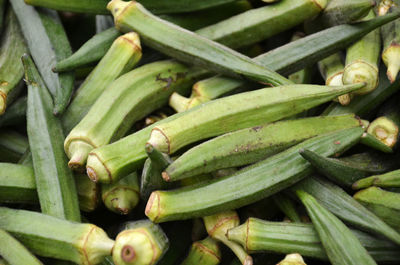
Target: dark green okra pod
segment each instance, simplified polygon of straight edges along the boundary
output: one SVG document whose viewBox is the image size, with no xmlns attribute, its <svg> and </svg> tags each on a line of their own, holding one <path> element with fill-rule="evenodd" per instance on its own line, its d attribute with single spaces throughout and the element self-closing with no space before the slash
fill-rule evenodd
<svg viewBox="0 0 400 265">
<path fill-rule="evenodd" d="M 296 211 L 296 206 L 292 199 L 291 199 L 286 195 L 283 193 L 278 193 L 274 195 L 273 194 L 272 198 L 274 202 L 278 207 L 285 215 L 287 217 L 288 217 L 291 222 L 302 222 L 301 218 L 297 210 Z"/>
<path fill-rule="evenodd" d="M 206 238 L 206 239 L 199 241 L 193 243 L 189 252 L 187 256 L 180 265 L 195 265 L 199 264 L 210 265 L 218 265 L 221 261 L 221 253 L 217 241 L 209 237 Z"/>
<path fill-rule="evenodd" d="M 22 157 L 29 147 L 28 139 L 23 135 L 15 131 L 9 130 L 2 130 L 0 133 L 0 161 L 7 162 L 17 162 Z"/>
<path fill-rule="evenodd" d="M 85 13 L 104 14 L 108 14 L 106 7 L 108 0 L 25 0 L 26 3 L 30 5 L 46 7 L 49 8 L 62 11 L 79 12 Z"/>
<path fill-rule="evenodd" d="M 28 88 L 27 128 L 29 139 L 30 149 L 32 153 L 32 157 L 39 200 L 42 212 L 60 218 L 76 221 L 80 221 L 80 214 L 76 189 L 72 173 L 68 167 L 66 157 L 62 146 L 62 142 L 64 137 L 60 121 L 52 113 L 53 106 L 51 98 L 31 58 L 25 54 L 22 58 L 25 70 L 25 78 Z"/>
<path fill-rule="evenodd" d="M 356 182 L 352 185 L 352 188 L 356 190 L 371 187 L 369 186 L 374 186 L 386 188 L 395 188 L 400 187 L 400 170 L 393 170 L 395 171 L 388 172 L 384 174 L 371 176 L 363 179 L 361 179 Z"/>
</svg>

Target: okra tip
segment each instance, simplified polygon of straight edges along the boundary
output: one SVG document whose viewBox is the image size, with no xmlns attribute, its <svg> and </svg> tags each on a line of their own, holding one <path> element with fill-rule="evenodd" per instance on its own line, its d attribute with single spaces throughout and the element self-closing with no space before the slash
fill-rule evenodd
<svg viewBox="0 0 400 265">
<path fill-rule="evenodd" d="M 98 182 L 108 184 L 112 182 L 112 178 L 110 173 L 106 166 L 104 165 L 97 155 L 91 154 L 89 154 L 86 167 L 86 171 L 89 178 L 94 182 Z"/>
<path fill-rule="evenodd" d="M 111 12 L 114 17 L 115 21 L 116 22 L 116 21 L 120 14 L 122 14 L 125 8 L 131 4 L 132 2 L 136 2 L 135 1 L 131 1 L 127 2 L 120 0 L 111 0 L 107 5 L 107 9 Z M 117 26 L 118 23 L 115 23 L 116 26 Z"/>
<path fill-rule="evenodd" d="M 65 142 L 65 149 L 67 156 L 71 159 L 68 163 L 68 165 L 72 170 L 77 171 L 84 171 L 84 169 L 88 156 L 89 152 L 95 148 L 90 144 L 85 141 L 75 139 L 71 140 L 67 138 Z"/>
</svg>

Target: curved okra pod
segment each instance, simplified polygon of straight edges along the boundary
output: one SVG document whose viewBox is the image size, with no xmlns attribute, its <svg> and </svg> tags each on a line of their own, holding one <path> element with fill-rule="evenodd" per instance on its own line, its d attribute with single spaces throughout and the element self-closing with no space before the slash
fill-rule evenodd
<svg viewBox="0 0 400 265">
<path fill-rule="evenodd" d="M 309 148 L 321 154 L 328 156 L 335 154 L 344 150 L 357 143 L 362 134 L 364 129 L 357 127 L 343 130 L 315 137 L 282 152 L 258 163 L 238 171 L 234 174 L 209 181 L 209 182 L 170 191 L 156 191 L 151 194 L 147 204 L 145 213 L 153 222 L 162 222 L 173 220 L 186 219 L 201 216 L 205 216 L 247 205 L 278 192 L 286 188 L 309 174 L 312 170 L 311 165 L 298 154 L 298 150 L 302 148 Z M 195 200 L 200 194 L 207 194 L 207 196 L 203 196 L 201 200 Z"/>
<path fill-rule="evenodd" d="M 92 265 L 100 263 L 106 255 L 111 255 L 111 251 L 114 245 L 114 241 L 110 239 L 102 229 L 92 224 L 82 224 L 61 219 L 40 213 L 22 210 L 16 210 L 3 207 L 0 207 L 0 213 L 2 217 L 0 220 L 0 228 L 12 234 L 28 248 L 34 253 L 40 256 L 49 257 L 66 260 L 85 265 Z"/>
<path fill-rule="evenodd" d="M 346 64 L 343 75 L 343 84 L 351 84 L 359 82 L 364 82 L 368 84 L 358 91 L 355 91 L 354 94 L 359 95 L 367 94 L 376 89 L 379 81 L 378 64 L 381 46 L 380 33 L 379 29 L 376 29 L 352 45 L 347 49 L 346 60 Z M 375 15 L 372 9 L 364 19 L 373 19 Z"/>
<path fill-rule="evenodd" d="M 113 43 L 111 47 L 96 67 L 77 91 L 70 105 L 63 116 L 63 126 L 66 133 L 70 132 L 73 127 L 84 117 L 92 106 L 107 87 L 117 78 L 124 73 L 132 69 L 136 63 L 140 60 L 142 54 L 138 34 L 131 32 L 117 38 Z"/>
<path fill-rule="evenodd" d="M 117 182 L 112 184 L 103 184 L 101 194 L 102 192 L 102 199 L 105 205 L 110 211 L 123 215 L 130 214 L 131 210 L 135 208 L 139 201 L 139 191 L 138 176 L 136 172 L 135 172 L 128 175 Z"/>
<path fill-rule="evenodd" d="M 68 167 L 65 154 L 62 146 L 62 142 L 64 137 L 60 121 L 53 115 L 52 111 L 53 107 L 51 98 L 31 58 L 25 54 L 22 58 L 25 70 L 25 78 L 28 88 L 27 129 L 28 133 L 30 149 L 32 153 L 32 157 L 39 200 L 42 212 L 60 218 L 76 221 L 80 221 L 80 214 L 76 189 L 72 173 Z"/>
<path fill-rule="evenodd" d="M 384 174 L 371 176 L 357 181 L 352 185 L 352 188 L 356 190 L 371 187 L 369 186 L 374 186 L 381 187 L 385 188 L 400 187 L 400 170 L 395 170 Z"/>
<path fill-rule="evenodd" d="M 161 228 L 161 227 L 147 220 L 143 220 L 141 221 L 129 222 L 124 225 L 124 230 L 118 234 L 112 251 L 113 261 L 119 265 L 152 265 L 157 263 L 167 251 L 169 246 L 169 242 L 167 237 Z"/>
<path fill-rule="evenodd" d="M 384 49 L 382 53 L 382 57 L 383 61 L 387 67 L 387 76 L 392 84 L 395 80 L 400 69 L 400 20 L 398 19 L 394 21 L 387 24 L 383 26 L 381 31 L 383 42 Z"/>
<path fill-rule="evenodd" d="M 168 166 L 163 174 L 163 178 L 168 181 L 173 181 L 215 171 L 219 169 L 248 165 L 267 158 L 307 139 L 320 135 L 338 130 L 360 126 L 360 120 L 352 115 L 344 115 L 342 116 L 332 116 L 328 118 L 320 117 L 308 118 L 296 120 L 288 120 L 240 130 L 225 134 L 205 142 L 194 147 L 183 154 Z"/>
<path fill-rule="evenodd" d="M 203 75 L 205 71 L 201 69 L 194 69 L 173 61 L 161 61 L 142 66 L 120 77 L 110 84 L 97 100 L 85 117 L 73 129 L 66 138 L 64 144 L 64 148 L 67 155 L 70 159 L 69 166 L 74 169 L 84 168 L 88 155 L 91 150 L 100 147 L 120 138 L 126 133 L 135 122 L 145 117 L 154 111 L 166 104 L 171 93 L 175 91 L 187 93 L 194 81 Z"/>
<path fill-rule="evenodd" d="M 86 212 L 91 212 L 95 210 L 100 204 L 101 199 L 100 196 L 101 192 L 100 189 L 100 185 L 91 181 L 87 176 L 88 175 L 80 174 L 74 174 L 74 177 L 77 189 L 79 204 L 80 210 Z"/>
<path fill-rule="evenodd" d="M 19 25 L 16 16 L 10 7 L 6 15 L 6 22 L 4 31 L 2 34 L 0 50 L 0 115 L 2 115 L 5 111 L 9 101 L 9 97 L 18 90 L 16 89 L 23 76 L 23 67 L 20 61 L 21 56 L 27 51 L 27 47 Z"/>
<path fill-rule="evenodd" d="M 377 187 L 371 187 L 364 190 L 357 192 L 353 197 L 359 202 L 374 213 L 384 221 L 398 231 L 400 231 L 400 194 L 398 193 L 386 191 Z"/>
<path fill-rule="evenodd" d="M 367 264 L 376 265 L 376 263 L 359 241 L 356 236 L 352 234 L 350 229 L 345 226 L 338 218 L 326 209 L 311 195 L 302 190 L 296 190 L 297 195 L 305 206 L 315 228 L 321 240 L 322 244 L 331 263 L 335 265 L 344 264 L 348 265 Z"/>
<path fill-rule="evenodd" d="M 35 257 L 35 256 L 30 253 L 28 249 L 8 233 L 0 228 L 0 240 L 2 243 L 0 246 L 0 254 L 5 260 L 11 264 L 16 265 L 24 265 L 28 264 L 37 265 L 42 265 L 44 264 Z"/>
<path fill-rule="evenodd" d="M 25 96 L 16 100 L 12 105 L 8 107 L 7 111 L 2 115 L 0 117 L 0 127 L 4 127 L 16 125 L 20 125 L 26 121 L 26 111 L 27 107 L 26 103 L 27 101 L 27 97 Z"/>
<path fill-rule="evenodd" d="M 246 253 L 242 246 L 235 242 L 228 240 L 226 234 L 228 230 L 238 226 L 240 221 L 238 214 L 234 211 L 225 211 L 214 215 L 203 217 L 204 224 L 206 228 L 207 232 L 211 238 L 218 240 L 224 244 L 232 250 L 243 265 L 252 265 L 253 261 L 252 257 Z"/>
<path fill-rule="evenodd" d="M 182 265 L 195 265 L 199 264 L 208 265 L 218 265 L 221 261 L 221 253 L 217 241 L 208 236 L 206 239 L 199 241 L 193 243 L 189 252 L 187 256 L 181 264 Z"/>
<path fill-rule="evenodd" d="M 377 235 L 382 235 L 400 245 L 400 234 L 374 214 L 359 203 L 352 197 L 339 187 L 331 183 L 320 178 L 312 177 L 308 177 L 291 188 L 291 192 L 297 189 L 301 189 L 312 195 L 326 208 L 344 221 L 362 230 L 373 233 Z"/>
<path fill-rule="evenodd" d="M 42 9 L 37 11 L 31 6 L 25 4 L 23 0 L 11 0 L 11 4 L 16 14 L 31 54 L 45 83 L 54 99 L 54 113 L 58 114 L 63 112 L 69 102 L 73 90 L 74 82 L 74 74 L 69 72 L 61 74 L 53 73 L 51 70 L 55 65 L 57 61 L 64 59 L 72 54 L 68 39 L 60 20 L 56 12 L 51 10 Z"/>
<path fill-rule="evenodd" d="M 157 149 L 163 152 L 170 154 L 189 144 L 197 141 L 229 132 L 275 121 L 297 114 L 328 101 L 340 95 L 359 89 L 363 84 L 358 84 L 349 86 L 332 87 L 309 85 L 294 85 L 266 88 L 238 94 L 208 102 L 191 110 L 186 112 L 180 117 L 170 122 L 159 125 L 153 129 L 148 143 L 152 145 Z"/>
<path fill-rule="evenodd" d="M 16 162 L 22 157 L 29 147 L 29 143 L 27 138 L 17 132 L 9 130 L 4 130 L 0 132 L 0 160 L 4 162 Z"/>
<path fill-rule="evenodd" d="M 280 75 L 256 63 L 249 58 L 224 46 L 199 35 L 183 29 L 156 17 L 148 11 L 139 3 L 135 1 L 127 2 L 120 0 L 113 0 L 108 4 L 108 8 L 114 15 L 116 27 L 122 31 L 129 31 L 134 30 L 139 33 L 147 45 L 169 55 L 183 61 L 196 64 L 215 71 L 237 77 L 245 77 L 263 83 L 267 83 L 273 85 L 291 84 L 292 82 Z"/>
</svg>

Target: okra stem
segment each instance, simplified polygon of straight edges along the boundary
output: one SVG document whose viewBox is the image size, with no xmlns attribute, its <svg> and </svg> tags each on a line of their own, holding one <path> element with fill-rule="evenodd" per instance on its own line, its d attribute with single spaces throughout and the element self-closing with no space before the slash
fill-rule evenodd
<svg viewBox="0 0 400 265">
<path fill-rule="evenodd" d="M 374 186 L 387 188 L 396 187 L 400 187 L 400 170 L 395 170 L 384 174 L 371 176 L 363 179 L 361 179 L 356 182 L 352 185 L 352 188 L 356 190 L 371 187 L 369 186 Z"/>
</svg>

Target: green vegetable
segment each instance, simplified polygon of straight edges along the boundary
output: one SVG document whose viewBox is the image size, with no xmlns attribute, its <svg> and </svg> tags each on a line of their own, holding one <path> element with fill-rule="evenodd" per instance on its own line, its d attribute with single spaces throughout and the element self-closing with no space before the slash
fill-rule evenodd
<svg viewBox="0 0 400 265">
<path fill-rule="evenodd" d="M 29 147 L 28 139 L 23 135 L 17 132 L 10 130 L 2 130 L 0 133 L 0 160 L 4 162 L 17 162 L 23 155 Z"/>
<path fill-rule="evenodd" d="M 272 198 L 274 202 L 283 213 L 293 222 L 302 222 L 301 218 L 299 214 L 296 209 L 296 205 L 294 203 L 289 197 L 282 193 L 278 193 L 274 195 L 273 194 Z"/>
<path fill-rule="evenodd" d="M 108 14 L 106 7 L 108 0 L 25 0 L 26 3 L 30 5 L 46 7 L 49 8 L 62 11 L 79 12 L 85 13 L 104 14 Z"/>
<path fill-rule="evenodd" d="M 387 76 L 392 84 L 395 80 L 400 69 L 400 20 L 398 19 L 394 21 L 387 24 L 383 26 L 381 31 L 383 40 L 384 49 L 382 53 L 382 57 L 383 61 L 387 67 Z M 394 10 L 396 8 L 391 8 Z M 395 11 L 390 11 L 393 12 Z"/>
<path fill-rule="evenodd" d="M 12 105 L 8 107 L 6 113 L 0 116 L 0 127 L 3 127 L 15 125 L 19 125 L 25 122 L 26 118 L 26 111 L 27 107 L 26 103 L 27 101 L 27 97 L 25 96 L 16 100 Z"/>
<path fill-rule="evenodd" d="M 352 185 L 352 188 L 357 190 L 360 189 L 367 188 L 371 186 L 374 186 L 387 188 L 396 187 L 400 187 L 400 170 L 393 170 L 395 171 L 388 172 L 384 174 L 371 176 L 357 181 Z"/>
<path fill-rule="evenodd" d="M 286 255 L 285 259 L 280 262 L 276 265 L 306 265 L 301 255 L 297 253 L 293 253 L 295 254 L 290 254 Z"/>
<path fill-rule="evenodd" d="M 85 174 L 74 174 L 74 177 L 76 185 L 78 195 L 79 205 L 80 209 L 85 212 L 91 212 L 97 209 L 100 204 L 100 193 L 101 193 L 100 189 L 100 185 L 91 181 Z"/>
<path fill-rule="evenodd" d="M 362 137 L 360 143 L 362 143 L 362 144 L 370 147 L 376 150 L 378 150 L 385 153 L 393 153 L 393 152 L 392 148 L 388 146 L 383 142 L 373 135 L 372 135 L 369 133 L 365 133 Z"/>
<path fill-rule="evenodd" d="M 209 237 L 206 238 L 206 239 L 199 241 L 193 243 L 189 252 L 187 256 L 181 264 L 182 265 L 196 265 L 200 264 L 209 265 L 218 265 L 221 261 L 221 253 L 217 241 Z"/>
</svg>

